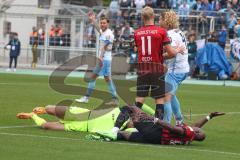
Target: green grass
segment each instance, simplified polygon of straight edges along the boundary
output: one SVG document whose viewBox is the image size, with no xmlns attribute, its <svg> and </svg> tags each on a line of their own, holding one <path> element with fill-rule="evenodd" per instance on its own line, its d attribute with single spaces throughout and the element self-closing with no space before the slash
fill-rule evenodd
<svg viewBox="0 0 240 160">
<path fill-rule="evenodd" d="M 186 122 L 191 123 L 201 116 L 194 116 L 190 119 L 189 115 L 190 109 L 193 114 L 204 114 L 212 111 L 233 112 L 239 113 L 223 116 L 211 121 L 204 128 L 208 138 L 203 142 L 195 142 L 188 146 L 174 146 L 146 145 L 133 143 L 119 142 L 98 142 L 85 140 L 86 133 L 46 131 L 34 126 L 31 120 L 19 120 L 15 118 L 16 113 L 25 111 L 26 112 L 31 111 L 33 107 L 38 105 L 56 104 L 62 100 L 67 99 L 76 99 L 79 95 L 70 95 L 59 93 L 51 89 L 48 83 L 48 77 L 44 76 L 32 76 L 8 74 L 0 74 L 0 154 L 0 160 L 35 160 L 50 159 L 67 160 L 85 159 L 89 160 L 108 159 L 120 160 L 129 159 L 135 160 L 146 159 L 153 159 L 176 160 L 180 159 L 199 160 L 223 160 L 240 159 L 240 126 L 239 128 L 240 120 L 240 88 L 236 87 L 190 85 L 182 85 L 179 89 L 178 94 L 182 107 L 183 113 L 186 114 Z M 85 86 L 82 79 L 74 78 L 68 78 L 65 83 Z M 84 107 L 92 108 L 101 102 L 101 99 L 91 98 L 89 104 L 83 104 Z M 104 80 L 98 80 L 96 89 L 107 90 Z M 57 120 L 45 114 L 44 118 L 51 120 Z M 153 106 L 153 101 L 147 98 L 147 103 Z M 27 126 L 23 128 L 18 128 L 13 126 Z M 2 128 L 11 126 L 13 128 Z M 79 106 L 79 104 L 73 104 Z"/>
</svg>

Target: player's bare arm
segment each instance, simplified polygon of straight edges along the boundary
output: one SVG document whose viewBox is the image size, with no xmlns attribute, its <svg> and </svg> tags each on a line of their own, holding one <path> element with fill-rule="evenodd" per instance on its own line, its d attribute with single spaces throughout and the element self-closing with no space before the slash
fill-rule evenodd
<svg viewBox="0 0 240 160">
<path fill-rule="evenodd" d="M 101 34 L 101 31 L 99 26 L 96 20 L 95 15 L 93 12 L 89 12 L 88 15 L 89 21 L 93 24 L 97 31 Z"/>
<path fill-rule="evenodd" d="M 175 57 L 178 53 L 184 54 L 185 49 L 186 49 L 184 45 L 179 45 L 178 43 L 178 45 L 174 47 L 169 44 L 167 45 L 164 46 L 164 47 L 167 53 L 165 55 L 164 53 L 164 58 L 167 59 Z"/>
<path fill-rule="evenodd" d="M 201 128 L 203 126 L 211 119 L 215 117 L 225 115 L 225 113 L 219 112 L 213 112 L 211 113 L 207 116 L 194 123 L 192 126 L 195 127 Z"/>
</svg>

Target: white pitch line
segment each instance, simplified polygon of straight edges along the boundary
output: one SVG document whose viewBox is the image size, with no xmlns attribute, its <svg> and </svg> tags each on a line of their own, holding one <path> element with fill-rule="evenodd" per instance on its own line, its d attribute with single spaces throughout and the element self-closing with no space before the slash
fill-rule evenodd
<svg viewBox="0 0 240 160">
<path fill-rule="evenodd" d="M 20 85 L 29 85 L 29 83 L 0 83 L 0 85 L 15 85 L 13 86 Z M 45 83 L 31 83 L 31 85 L 45 85 Z"/>
<path fill-rule="evenodd" d="M 209 114 L 210 113 L 203 113 L 201 114 L 191 114 L 191 116 L 201 116 L 205 116 Z M 231 115 L 240 114 L 240 112 L 226 112 L 226 115 Z M 190 116 L 189 114 L 184 114 L 184 116 Z"/>
<path fill-rule="evenodd" d="M 23 125 L 19 126 L 0 126 L 0 129 L 5 129 L 18 128 L 29 128 L 37 126 L 35 125 Z"/>
<path fill-rule="evenodd" d="M 214 153 L 227 155 L 236 156 L 240 157 L 240 153 L 228 152 L 212 150 L 200 149 L 195 149 L 179 147 L 170 146 L 172 147 L 157 145 L 144 144 L 130 143 L 124 143 L 114 142 L 113 144 L 125 145 L 136 146 L 147 147 L 145 146 L 155 147 L 163 149 L 174 149 L 178 150 L 193 151 L 199 152 Z M 66 140 L 79 141 L 83 141 L 85 140 L 73 138 L 58 137 L 48 136 L 37 135 L 25 134 L 19 134 L 3 132 L 0 132 L 0 135 L 13 136 L 31 137 L 36 138 L 44 138 L 51 139 Z M 106 144 L 110 144 L 112 143 L 107 142 Z"/>
</svg>

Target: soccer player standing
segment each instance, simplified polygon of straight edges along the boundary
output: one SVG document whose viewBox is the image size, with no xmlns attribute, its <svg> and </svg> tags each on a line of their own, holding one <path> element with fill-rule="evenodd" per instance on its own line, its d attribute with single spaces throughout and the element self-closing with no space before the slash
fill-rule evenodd
<svg viewBox="0 0 240 160">
<path fill-rule="evenodd" d="M 97 54 L 98 61 L 97 65 L 94 70 L 93 73 L 91 82 L 89 82 L 87 91 L 84 97 L 80 98 L 81 99 L 76 99 L 77 102 L 88 103 L 88 100 L 95 86 L 96 82 L 96 78 L 101 75 L 103 75 L 106 82 L 108 86 L 108 88 L 112 95 L 112 100 L 109 102 L 105 104 L 108 105 L 113 105 L 117 106 L 119 103 L 117 96 L 116 88 L 111 78 L 111 72 L 112 52 L 112 48 L 114 37 L 113 33 L 109 28 L 109 20 L 105 17 L 101 17 L 100 22 L 100 29 L 96 23 L 95 16 L 93 13 L 89 13 L 89 19 L 94 25 L 97 30 L 100 34 L 99 41 L 99 46 Z"/>
<path fill-rule="evenodd" d="M 166 29 L 154 25 L 154 17 L 155 17 L 153 9 L 150 7 L 145 7 L 142 11 L 141 17 L 143 21 L 144 26 L 138 29 L 134 33 L 134 37 L 135 41 L 136 49 L 138 53 L 138 69 L 137 74 L 138 72 L 137 83 L 137 96 L 135 101 L 135 105 L 140 108 L 141 108 L 144 102 L 145 98 L 149 95 L 150 90 L 150 96 L 155 99 L 156 109 L 155 116 L 162 119 L 163 118 L 164 108 L 165 85 L 164 81 L 163 50 L 164 48 L 168 54 L 175 57 L 175 54 L 183 51 L 183 49 L 180 45 L 176 50 L 170 46 L 170 40 L 167 35 Z"/>
<path fill-rule="evenodd" d="M 185 80 L 188 75 L 189 71 L 188 56 L 188 51 L 189 50 L 185 49 L 183 53 L 184 54 L 179 53 L 174 57 L 170 57 L 166 54 L 167 55 L 163 57 L 167 59 L 165 62 L 168 69 L 168 70 L 165 76 L 165 82 L 171 85 L 171 89 L 170 93 L 166 95 L 165 100 L 164 111 L 165 111 L 164 115 L 164 119 L 165 121 L 170 123 L 172 116 L 172 112 L 173 112 L 176 120 L 176 124 L 181 124 L 183 120 L 183 115 L 182 117 L 181 111 L 180 104 L 176 95 L 176 92 L 179 86 L 183 80 Z M 179 28 L 179 22 L 177 14 L 173 11 L 168 11 L 162 13 L 159 20 L 160 26 L 168 30 L 167 32 L 169 37 L 171 40 L 171 45 L 175 47 L 178 43 L 179 44 L 187 48 L 187 44 L 185 35 Z"/>
</svg>

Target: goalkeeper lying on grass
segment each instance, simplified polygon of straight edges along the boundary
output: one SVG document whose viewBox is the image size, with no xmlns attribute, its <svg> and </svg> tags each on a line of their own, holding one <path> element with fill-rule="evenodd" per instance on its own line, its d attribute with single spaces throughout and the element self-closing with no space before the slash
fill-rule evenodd
<svg viewBox="0 0 240 160">
<path fill-rule="evenodd" d="M 205 138 L 205 134 L 201 128 L 205 124 L 211 119 L 218 116 L 224 115 L 226 113 L 214 112 L 210 113 L 209 115 L 201 119 L 195 123 L 191 127 L 184 124 L 179 126 L 173 126 L 170 124 L 152 116 L 146 114 L 142 110 L 135 106 L 128 106 L 127 111 L 132 121 L 134 126 L 137 130 L 137 132 L 118 131 L 117 133 L 109 132 L 97 132 L 97 136 L 93 135 L 88 137 L 95 139 L 99 139 L 98 136 L 102 139 L 113 140 L 124 140 L 134 142 L 144 143 L 159 144 L 169 145 L 170 144 L 188 144 L 193 141 L 203 141 Z"/>
<path fill-rule="evenodd" d="M 66 131 L 79 131 L 86 132 L 107 131 L 111 131 L 116 133 L 118 131 L 115 126 L 119 126 L 121 129 L 132 128 L 131 122 L 127 121 L 129 118 L 127 111 L 126 106 L 119 108 L 113 108 L 98 110 L 90 110 L 78 107 L 57 106 L 53 105 L 49 105 L 45 107 L 38 107 L 34 108 L 32 112 L 28 113 L 18 113 L 16 118 L 23 119 L 31 119 L 35 122 L 37 126 L 39 126 L 44 129 Z M 61 120 L 57 122 L 48 122 L 44 119 L 38 116 L 40 114 L 47 114 L 55 116 Z M 154 114 L 154 110 L 146 105 L 144 105 L 143 108 L 144 111 L 152 115 Z"/>
</svg>

